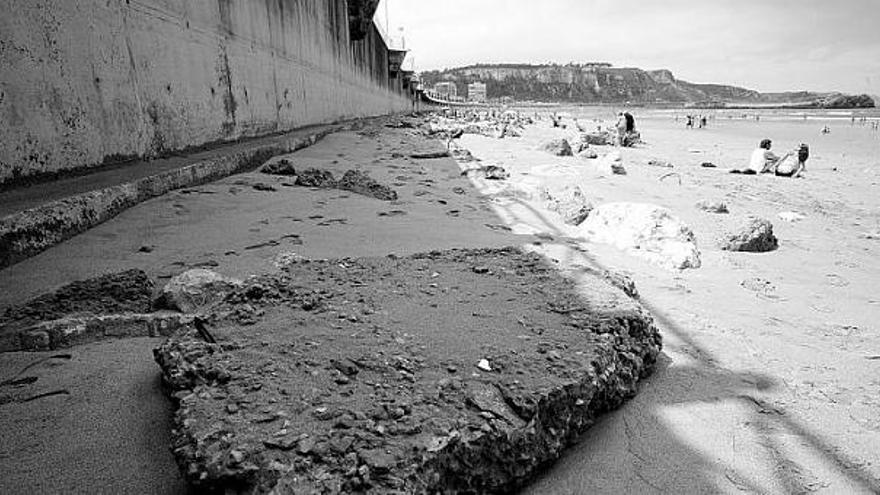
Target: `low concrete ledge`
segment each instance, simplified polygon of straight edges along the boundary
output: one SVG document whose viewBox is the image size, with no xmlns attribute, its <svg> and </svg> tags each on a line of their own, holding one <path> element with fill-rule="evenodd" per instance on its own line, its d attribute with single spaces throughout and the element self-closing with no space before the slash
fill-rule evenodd
<svg viewBox="0 0 880 495">
<path fill-rule="evenodd" d="M 0 341 L 0 352 L 19 351 L 44 351 L 70 347 L 76 345 L 112 338 L 169 336 L 193 322 L 194 316 L 175 312 L 162 312 L 143 314 L 129 313 L 125 314 L 69 317 L 41 323 L 24 329 Z"/>
<path fill-rule="evenodd" d="M 228 153 L 176 169 L 167 171 L 131 182 L 65 198 L 39 207 L 13 214 L 0 219 L 0 270 L 43 251 L 115 216 L 126 209 L 172 190 L 207 183 L 237 173 L 255 168 L 272 156 L 291 152 L 310 146 L 328 134 L 337 130 L 339 126 L 332 126 L 305 136 L 298 136 L 268 144 L 252 146 L 242 151 Z"/>
</svg>

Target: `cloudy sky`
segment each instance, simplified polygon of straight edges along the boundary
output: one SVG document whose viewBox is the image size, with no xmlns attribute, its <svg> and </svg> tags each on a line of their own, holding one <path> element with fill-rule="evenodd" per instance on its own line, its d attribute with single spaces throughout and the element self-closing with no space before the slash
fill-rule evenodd
<svg viewBox="0 0 880 495">
<path fill-rule="evenodd" d="M 646 0 L 640 1 L 574 0 L 444 0 L 432 3 L 422 0 L 381 0 L 375 21 L 384 26 L 387 11 L 391 36 L 403 35 L 417 70 L 446 68 L 477 63 L 528 63 L 605 61 L 619 67 L 637 67 L 645 69 L 670 69 L 677 77 L 691 82 L 731 84 L 761 91 L 804 90 L 880 94 L 880 0 Z"/>
</svg>

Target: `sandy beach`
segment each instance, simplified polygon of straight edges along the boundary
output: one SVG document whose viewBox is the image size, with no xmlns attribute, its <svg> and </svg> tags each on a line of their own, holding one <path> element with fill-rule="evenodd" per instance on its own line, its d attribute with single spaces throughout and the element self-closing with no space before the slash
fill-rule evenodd
<svg viewBox="0 0 880 495">
<path fill-rule="evenodd" d="M 124 269 L 143 268 L 159 285 L 188 268 L 203 267 L 234 277 L 276 272 L 289 257 L 324 258 L 401 255 L 445 248 L 519 246 L 542 254 L 567 277 L 610 270 L 627 274 L 636 284 L 642 305 L 650 311 L 663 335 L 663 349 L 654 373 L 624 407 L 603 417 L 561 460 L 548 467 L 524 493 L 873 493 L 880 489 L 878 370 L 880 353 L 876 324 L 880 312 L 878 250 L 878 135 L 865 127 L 837 124 L 829 135 L 820 135 L 815 123 L 715 119 L 706 130 L 688 130 L 668 114 L 635 115 L 644 142 L 633 148 L 592 146 L 600 158 L 556 157 L 538 148 L 547 139 L 576 136 L 572 129 L 552 129 L 546 119 L 525 128 L 522 137 L 500 139 L 465 133 L 454 145 L 469 150 L 480 162 L 409 158 L 410 153 L 443 150 L 442 142 L 425 140 L 416 129 L 388 129 L 379 124 L 332 134 L 316 145 L 287 156 L 301 166 L 317 166 L 338 173 L 354 167 L 397 189 L 399 199 L 389 203 L 339 190 L 295 187 L 284 177 L 249 172 L 145 202 L 114 219 L 3 271 L 3 307 L 12 306 L 64 283 Z M 108 489 L 177 493 L 184 489 L 166 445 L 172 405 L 162 395 L 151 353 L 159 339 L 136 339 L 83 344 L 31 371 L 40 379 L 28 394 L 63 388 L 71 393 L 4 407 L 14 412 L 16 435 L 4 426 L 4 483 L 10 486 L 83 488 L 101 463 L 67 463 L 81 451 L 82 417 L 105 433 L 128 425 L 137 435 L 92 435 L 87 452 L 115 452 L 112 468 L 99 484 Z M 702 261 L 699 268 L 675 270 L 627 250 L 594 241 L 584 228 L 567 224 L 540 199 L 543 189 L 577 184 L 594 206 L 615 202 L 640 202 L 665 207 L 693 231 Z M 731 175 L 726 169 L 744 166 L 749 152 L 764 136 L 774 139 L 776 151 L 809 142 L 811 154 L 805 179 Z M 780 247 L 764 254 L 721 251 L 718 240 L 749 214 L 771 220 Z M 500 165 L 511 174 L 507 180 L 487 180 L 459 173 L 476 165 Z M 4 363 L 4 375 L 14 376 L 20 366 L 58 353 L 13 353 Z M 596 164 L 614 152 L 619 154 L 627 175 L 614 175 Z M 729 214 L 708 213 L 694 206 L 701 200 L 724 201 Z M 120 397 L 112 408 L 95 410 L 91 405 L 110 395 Z M 120 362 L 131 363 L 131 373 L 114 373 Z M 778 217 L 784 211 L 800 214 L 794 222 Z M 38 431 L 41 439 L 37 445 L 27 439 Z M 650 160 L 665 162 L 673 167 L 647 165 Z"/>
<path fill-rule="evenodd" d="M 880 337 L 875 326 L 880 314 L 878 248 L 880 164 L 877 158 L 880 136 L 868 126 L 851 125 L 847 118 L 835 121 L 830 134 L 819 134 L 822 122 L 715 118 L 706 129 L 684 129 L 684 120 L 648 110 L 649 117 L 637 121 L 644 142 L 633 148 L 593 147 L 599 154 L 620 153 L 627 176 L 599 172 L 595 161 L 576 157 L 555 157 L 537 149 L 541 143 L 556 137 L 573 137 L 571 130 L 552 129 L 546 120 L 528 129 L 522 138 L 501 141 L 465 134 L 460 144 L 486 163 L 501 165 L 512 174 L 505 185 L 478 183 L 478 188 L 495 197 L 495 210 L 519 232 L 545 232 L 560 239 L 540 248 L 566 271 L 597 266 L 626 272 L 635 280 L 643 304 L 651 310 L 663 332 L 665 360 L 634 401 L 593 428 L 576 448 L 532 486 L 526 493 L 753 493 L 869 493 L 878 491 L 880 432 L 877 371 L 880 364 Z M 638 253 L 591 241 L 582 228 L 564 225 L 559 217 L 543 208 L 539 190 L 553 183 L 578 184 L 594 205 L 620 201 L 650 203 L 667 208 L 693 230 L 703 263 L 698 269 L 670 270 L 645 260 Z M 745 167 L 750 152 L 764 136 L 773 139 L 777 152 L 808 142 L 812 151 L 805 179 L 732 175 L 727 169 Z M 771 220 L 780 248 L 766 253 L 722 252 L 717 240 L 749 214 Z M 724 201 L 730 214 L 707 213 L 695 207 L 698 200 Z M 592 112 L 569 110 L 587 123 Z M 779 213 L 797 212 L 797 221 L 785 221 Z M 647 165 L 652 160 L 667 162 L 672 168 Z M 604 124 L 613 123 L 613 112 L 605 110 Z M 699 166 L 711 161 L 717 168 Z"/>
</svg>

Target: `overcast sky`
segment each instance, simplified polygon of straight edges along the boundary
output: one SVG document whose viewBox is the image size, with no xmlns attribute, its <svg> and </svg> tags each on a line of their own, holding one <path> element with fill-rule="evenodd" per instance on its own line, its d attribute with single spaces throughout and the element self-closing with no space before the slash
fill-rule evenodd
<svg viewBox="0 0 880 495">
<path fill-rule="evenodd" d="M 577 0 L 445 0 L 434 2 L 419 0 L 381 0 L 375 19 L 384 27 L 386 7 L 392 36 L 403 34 L 417 71 L 454 67 L 476 63 L 557 63 L 603 61 L 621 67 L 671 70 L 677 78 L 692 82 L 730 84 L 766 92 L 804 90 L 880 94 L 880 0 L 649 0 L 637 1 Z"/>
</svg>

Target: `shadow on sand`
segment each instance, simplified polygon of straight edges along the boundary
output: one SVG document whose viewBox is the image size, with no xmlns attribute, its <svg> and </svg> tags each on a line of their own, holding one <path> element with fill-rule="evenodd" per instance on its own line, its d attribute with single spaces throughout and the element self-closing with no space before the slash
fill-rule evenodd
<svg viewBox="0 0 880 495">
<path fill-rule="evenodd" d="M 558 461 L 521 492 L 525 494 L 638 493 L 709 493 L 730 492 L 763 493 L 809 493 L 828 486 L 794 459 L 778 439 L 785 437 L 836 473 L 851 490 L 880 494 L 880 481 L 784 409 L 761 398 L 777 389 L 777 379 L 768 375 L 731 371 L 718 365 L 714 356 L 694 340 L 688 331 L 661 309 L 643 297 L 639 301 L 652 315 L 664 338 L 664 347 L 653 375 L 643 382 L 638 395 L 619 410 L 603 417 Z M 520 199 L 512 199 L 508 205 L 495 205 L 500 216 L 529 223 L 556 238 L 543 244 L 541 251 L 552 250 L 561 268 L 601 273 L 607 269 L 597 259 L 558 229 L 542 213 Z M 696 449 L 689 440 L 687 418 L 697 417 L 704 428 L 715 420 L 717 416 L 718 430 L 710 433 L 716 450 L 722 442 L 724 452 L 713 452 L 712 448 Z M 722 414 L 736 410 L 738 423 L 734 436 L 722 431 L 723 422 L 733 420 Z M 772 474 L 759 477 L 742 469 L 742 464 L 758 466 L 760 472 Z M 689 415 L 680 414 L 687 407 Z"/>
</svg>

